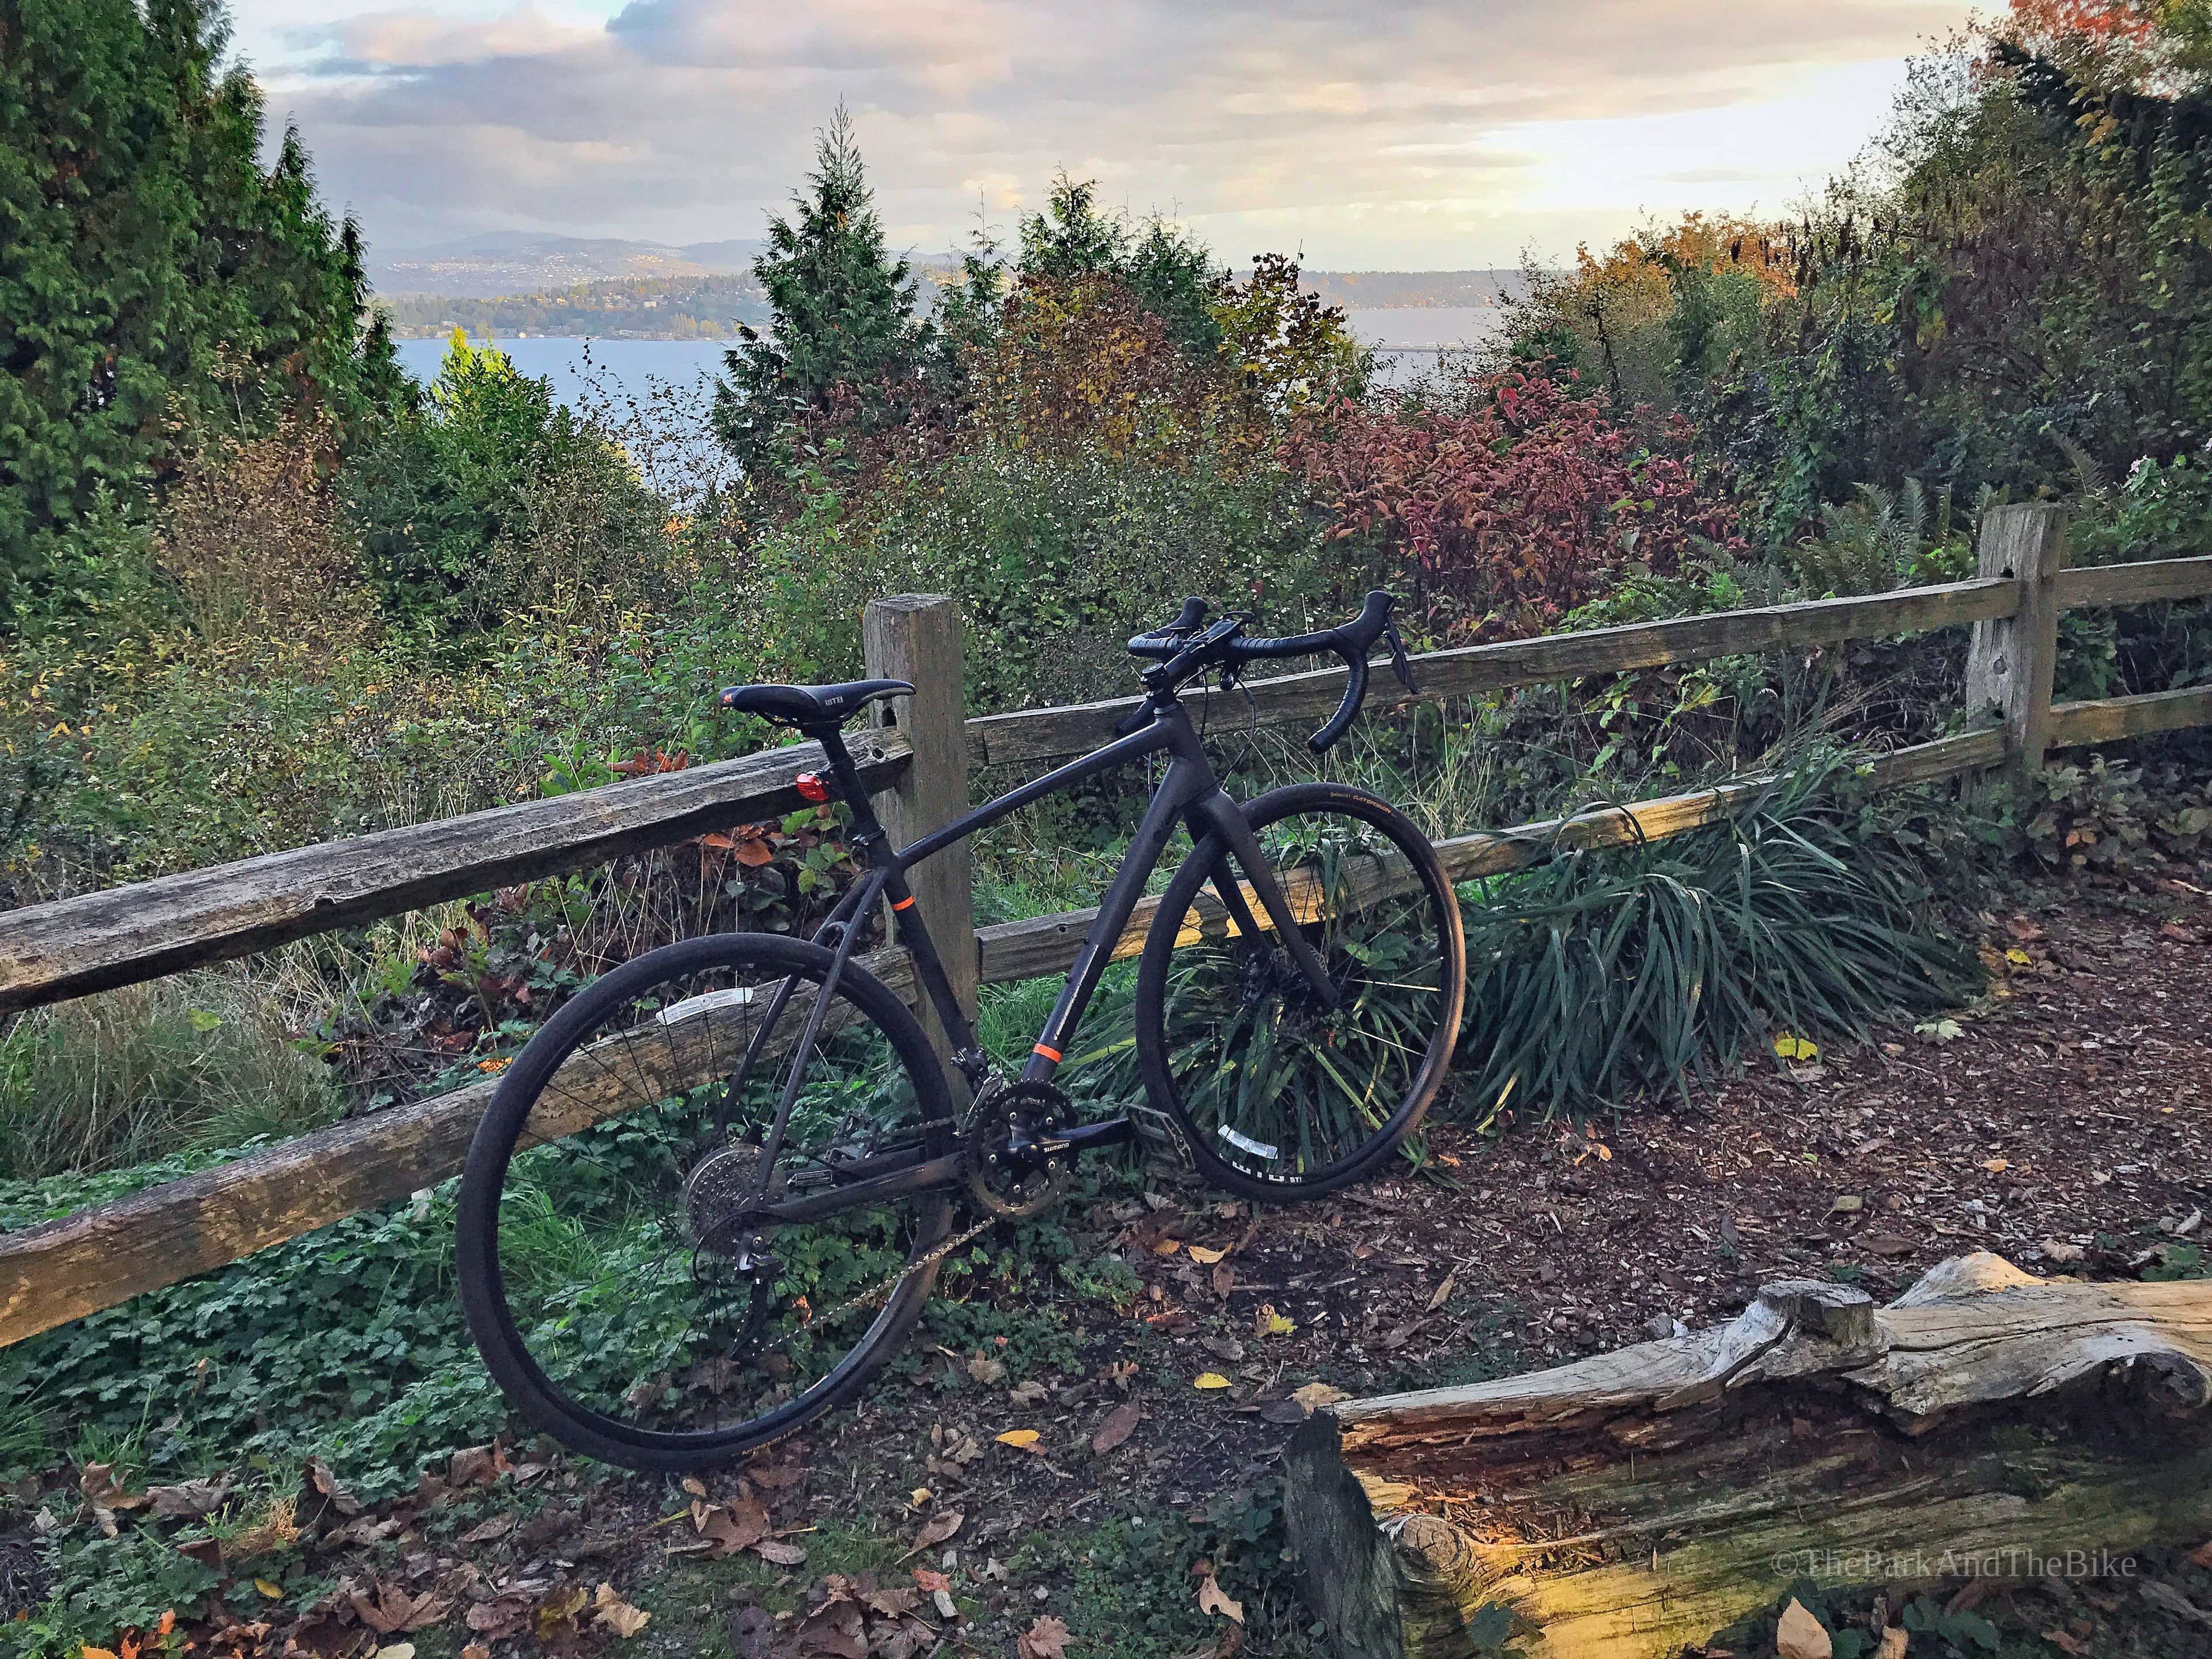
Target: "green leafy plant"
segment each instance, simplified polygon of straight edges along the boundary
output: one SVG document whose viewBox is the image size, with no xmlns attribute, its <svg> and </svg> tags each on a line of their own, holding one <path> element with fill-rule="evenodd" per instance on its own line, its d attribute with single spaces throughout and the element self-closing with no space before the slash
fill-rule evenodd
<svg viewBox="0 0 2212 1659">
<path fill-rule="evenodd" d="M 1911 855 L 1881 838 L 1880 816 L 1838 797 L 1852 775 L 1847 761 L 1816 757 L 1799 765 L 1722 823 L 1640 851 L 1559 855 L 1467 911 L 1471 985 L 1458 1066 L 1457 1109 L 1485 1127 L 1516 1116 L 1590 1112 L 1642 1097 L 1686 1095 L 1689 1082 L 1735 1061 L 1777 1031 L 1852 1033 L 1882 1009 L 1935 1010 L 1964 1000 L 1979 987 L 1973 954 L 1929 929 L 1926 887 Z"/>
<path fill-rule="evenodd" d="M 2007 844 L 2016 854 L 2049 870 L 2124 871 L 2155 866 L 2173 860 L 2191 860 L 2212 846 L 2212 788 L 2175 763 L 2115 761 L 2096 752 L 2085 762 L 2049 766 L 2015 785 L 2015 794 L 1997 815 Z"/>
</svg>

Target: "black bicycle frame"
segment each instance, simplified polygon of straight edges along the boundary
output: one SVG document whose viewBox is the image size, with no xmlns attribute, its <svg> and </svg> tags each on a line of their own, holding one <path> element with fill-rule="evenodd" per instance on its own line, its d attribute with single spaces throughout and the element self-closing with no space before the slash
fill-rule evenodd
<svg viewBox="0 0 2212 1659">
<path fill-rule="evenodd" d="M 1329 1007 L 1340 1000 L 1324 965 L 1302 930 L 1237 804 L 1218 786 L 1185 707 L 1170 694 L 1161 693 L 1147 707 L 1152 718 L 1139 730 L 999 797 L 902 848 L 892 848 L 836 726 L 803 728 L 825 750 L 839 793 L 854 812 L 854 845 L 869 868 L 815 933 L 816 943 L 835 942 L 835 962 L 822 982 L 763 1152 L 763 1181 L 773 1165 L 824 1011 L 863 929 L 857 922 L 881 899 L 888 899 L 904 946 L 970 1089 L 982 1086 L 989 1064 L 945 973 L 944 963 L 906 877 L 911 868 L 1028 805 L 1112 769 L 1164 751 L 1168 766 L 1084 939 L 1022 1074 L 1023 1082 L 1048 1082 L 1063 1060 L 1068 1042 L 1143 897 L 1144 887 L 1180 823 L 1188 827 L 1194 847 L 1217 836 L 1229 857 L 1212 872 L 1214 890 L 1240 934 L 1251 939 L 1271 925 L 1316 994 Z M 763 1217 L 793 1224 L 953 1182 L 962 1173 L 957 1154 L 874 1174 L 905 1155 L 889 1153 L 846 1166 L 832 1191 L 761 1207 Z M 1066 1144 L 1075 1151 L 1127 1141 L 1135 1132 L 1127 1118 L 1119 1117 L 1069 1130 Z M 1239 866 L 1269 921 L 1255 915 L 1234 867 Z"/>
</svg>

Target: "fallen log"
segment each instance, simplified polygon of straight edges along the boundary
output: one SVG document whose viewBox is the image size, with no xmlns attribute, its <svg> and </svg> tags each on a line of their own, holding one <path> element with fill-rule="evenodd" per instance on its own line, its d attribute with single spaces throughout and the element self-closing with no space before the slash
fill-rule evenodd
<svg viewBox="0 0 2212 1659">
<path fill-rule="evenodd" d="M 1942 1263 L 1887 1307 L 1855 1288 L 1813 1279 L 1775 1283 L 1730 1324 L 1501 1381 L 1343 1402 L 1316 1414 L 1294 1438 L 1286 1466 L 1286 1520 L 1305 1586 L 1343 1659 L 1462 1659 L 1510 1644 L 1534 1658 L 1674 1659 L 1804 1579 L 1916 1588 L 1953 1577 L 2028 1577 L 2099 1566 L 2151 1543 L 2200 1543 L 2212 1522 L 2212 1283 L 2094 1284 L 2039 1280 L 1984 1252 Z"/>
</svg>

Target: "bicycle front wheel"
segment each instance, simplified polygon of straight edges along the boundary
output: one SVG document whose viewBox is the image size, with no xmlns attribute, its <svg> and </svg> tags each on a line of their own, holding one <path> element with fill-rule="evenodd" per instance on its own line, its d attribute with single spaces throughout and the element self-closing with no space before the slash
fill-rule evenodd
<svg viewBox="0 0 2212 1659">
<path fill-rule="evenodd" d="M 1443 1084 L 1458 1033 L 1466 988 L 1465 945 L 1456 897 L 1431 845 L 1402 814 L 1378 797 L 1337 785 L 1305 783 L 1261 795 L 1244 809 L 1261 854 L 1334 987 L 1334 1006 L 1317 993 L 1284 946 L 1250 882 L 1218 837 L 1210 836 L 1176 872 L 1150 927 L 1141 960 L 1135 1010 L 1139 1062 L 1151 1101 L 1177 1123 L 1200 1173 L 1236 1194 L 1270 1202 L 1319 1196 L 1372 1173 L 1419 1124 Z"/>
<path fill-rule="evenodd" d="M 504 1077 L 473 1142 L 459 1200 L 457 1254 L 461 1297 L 481 1355 L 512 1401 L 537 1426 L 592 1456 L 633 1468 L 670 1471 L 713 1464 L 781 1437 L 853 1395 L 905 1336 L 927 1295 L 951 1213 L 949 1186 L 888 1194 L 879 1178 L 951 1154 L 956 1139 L 946 1082 L 914 1016 L 878 979 L 850 963 L 823 1006 L 832 954 L 811 944 L 762 934 L 686 940 L 648 953 L 604 976 L 549 1019 Z M 796 1091 L 782 1142 L 771 1158 L 765 1143 L 795 1075 Z M 798 1203 L 814 1218 L 786 1225 L 771 1211 Z M 813 1042 L 804 1041 L 817 1005 L 822 1015 Z M 841 1205 L 842 1191 L 876 1183 Z"/>
</svg>

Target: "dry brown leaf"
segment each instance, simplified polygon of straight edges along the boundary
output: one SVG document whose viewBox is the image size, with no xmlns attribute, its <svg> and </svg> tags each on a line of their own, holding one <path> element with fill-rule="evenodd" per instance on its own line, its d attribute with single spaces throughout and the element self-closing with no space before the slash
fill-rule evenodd
<svg viewBox="0 0 2212 1659">
<path fill-rule="evenodd" d="M 695 1530 L 713 1545 L 710 1553 L 719 1559 L 755 1547 L 770 1530 L 769 1516 L 761 1499 L 746 1492 L 728 1505 L 707 1505 L 694 1502 L 692 1510 Z"/>
<path fill-rule="evenodd" d="M 763 1559 L 779 1566 L 793 1567 L 804 1565 L 807 1555 L 803 1547 L 778 1539 L 763 1538 L 751 1547 L 754 1553 Z"/>
<path fill-rule="evenodd" d="M 1834 1643 L 1828 1631 L 1794 1597 L 1784 1609 L 1778 1624 L 1776 1640 L 1778 1659 L 1831 1659 Z"/>
<path fill-rule="evenodd" d="M 2087 1659 L 2092 1651 L 2087 1644 L 2063 1628 L 2055 1628 L 2041 1632 L 2041 1639 L 2057 1647 L 2073 1659 Z M 1896 1651 L 1900 1656 L 1906 1650 L 1901 1644 Z M 1891 1659 L 1886 1651 L 1877 1659 Z"/>
<path fill-rule="evenodd" d="M 1240 1625 L 1243 1622 L 1243 1610 L 1240 1602 L 1229 1596 L 1220 1588 L 1213 1571 L 1209 1565 L 1200 1577 L 1197 1591 L 1198 1605 L 1201 1613 L 1223 1614 Z"/>
<path fill-rule="evenodd" d="M 1425 1311 L 1434 1312 L 1443 1307 L 1455 1286 L 1455 1273 L 1448 1273 L 1427 1301 Z"/>
<path fill-rule="evenodd" d="M 79 1482 L 81 1493 L 88 1504 L 112 1510 L 131 1510 L 147 1506 L 152 1501 L 147 1492 L 131 1492 L 115 1476 L 115 1463 L 88 1462 L 82 1466 Z"/>
<path fill-rule="evenodd" d="M 464 1546 L 483 1544 L 501 1537 L 517 1524 L 520 1516 L 512 1512 L 504 1512 L 490 1517 L 477 1526 L 459 1535 L 455 1542 Z"/>
<path fill-rule="evenodd" d="M 978 1352 L 966 1362 L 967 1373 L 975 1381 L 987 1386 L 994 1385 L 1004 1379 L 1006 1368 L 1002 1362 Z"/>
<path fill-rule="evenodd" d="M 1143 1413 L 1139 1405 L 1132 1401 L 1118 1405 L 1106 1418 L 1094 1434 L 1091 1443 L 1094 1453 L 1103 1455 L 1114 1450 L 1127 1442 L 1141 1420 Z"/>
<path fill-rule="evenodd" d="M 1221 1262 L 1228 1254 L 1227 1250 L 1194 1244 L 1188 1246 L 1187 1253 L 1193 1261 L 1201 1266 L 1212 1266 Z"/>
<path fill-rule="evenodd" d="M 598 1589 L 593 1607 L 593 1621 L 611 1631 L 617 1638 L 626 1639 L 635 1637 L 650 1622 L 651 1614 L 626 1601 L 616 1592 L 611 1583 L 603 1582 Z"/>
<path fill-rule="evenodd" d="M 930 1519 L 918 1532 L 908 1553 L 911 1554 L 946 1541 L 957 1534 L 964 1520 L 963 1512 L 957 1510 L 942 1510 Z"/>
<path fill-rule="evenodd" d="M 1054 1615 L 1042 1615 L 1018 1638 L 1017 1651 L 1019 1659 L 1066 1659 L 1066 1650 L 1072 1635 L 1063 1620 Z"/>
<path fill-rule="evenodd" d="M 1874 1232 L 1862 1235 L 1856 1242 L 1861 1248 L 1874 1255 L 1893 1257 L 1910 1255 L 1918 1248 L 1914 1240 L 1893 1233 Z"/>
<path fill-rule="evenodd" d="M 461 1659 L 490 1659 L 490 1652 L 488 1647 L 479 1643 L 471 1643 L 465 1645 L 461 1651 Z"/>
<path fill-rule="evenodd" d="M 913 1579 L 921 1590 L 933 1595 L 940 1591 L 950 1592 L 952 1584 L 948 1574 L 928 1568 L 915 1568 L 911 1570 Z"/>
<path fill-rule="evenodd" d="M 582 1587 L 572 1585 L 556 1591 L 541 1602 L 535 1612 L 535 1623 L 540 1640 L 550 1644 L 577 1633 L 575 1619 L 591 1602 L 591 1594 Z"/>
<path fill-rule="evenodd" d="M 167 1486 L 149 1487 L 146 1496 L 156 1517 L 168 1519 L 198 1519 L 219 1509 L 228 1496 L 229 1487 L 225 1482 L 210 1480 L 193 1480 Z"/>
<path fill-rule="evenodd" d="M 1213 1267 L 1211 1278 L 1212 1286 L 1217 1297 L 1225 1299 L 1235 1287 L 1234 1270 L 1224 1262 Z"/>
<path fill-rule="evenodd" d="M 496 1441 L 488 1445 L 461 1449 L 452 1454 L 446 1479 L 447 1485 L 456 1489 L 480 1484 L 489 1484 L 511 1468 L 503 1444 Z"/>
</svg>

